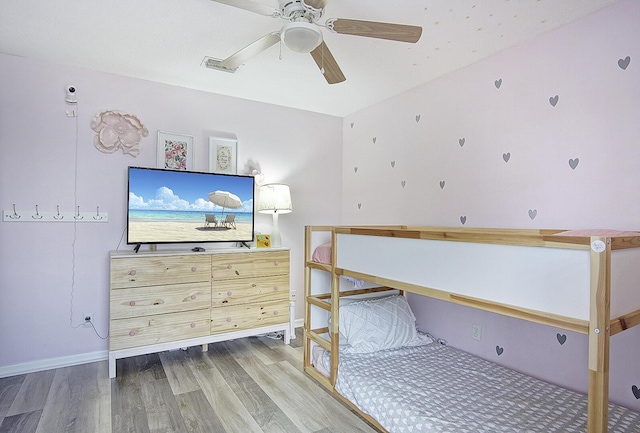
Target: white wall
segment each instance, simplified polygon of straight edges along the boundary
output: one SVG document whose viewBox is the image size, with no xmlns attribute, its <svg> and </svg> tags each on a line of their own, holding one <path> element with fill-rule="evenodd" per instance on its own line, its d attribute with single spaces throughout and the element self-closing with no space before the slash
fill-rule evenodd
<svg viewBox="0 0 640 433">
<path fill-rule="evenodd" d="M 342 213 L 344 224 L 401 224 L 479 227 L 640 229 L 640 175 L 637 164 L 640 159 L 640 26 L 640 1 L 624 1 L 588 17 L 345 118 L 343 126 L 344 144 Z M 421 326 L 456 345 L 495 361 L 580 389 L 586 389 L 586 339 L 582 336 L 454 306 L 412 298 Z M 613 338 L 611 389 L 612 399 L 640 411 L 640 404 L 631 391 L 633 385 L 640 386 L 639 347 L 640 328 Z M 483 339 L 479 344 L 471 339 L 471 323 L 483 325 Z M 559 345 L 557 334 L 569 334 L 566 344 Z M 494 350 L 497 345 L 504 348 L 502 357 Z"/>
<path fill-rule="evenodd" d="M 126 222 L 126 168 L 130 165 L 155 167 L 157 130 L 195 135 L 195 170 L 208 171 L 208 137 L 211 131 L 223 131 L 237 134 L 240 173 L 248 159 L 259 162 L 266 181 L 288 183 L 291 188 L 294 212 L 280 217 L 283 245 L 291 247 L 291 285 L 298 295 L 296 318 L 302 319 L 303 267 L 303 228 L 304 224 L 339 223 L 340 215 L 341 119 L 317 114 L 270 105 L 0 54 L 0 146 L 3 156 L 0 160 L 0 209 L 8 211 L 15 205 L 18 210 L 53 211 L 58 204 L 62 210 L 73 211 L 76 201 L 83 211 L 99 209 L 110 214 L 107 224 L 15 223 L 0 222 L 0 373 L 6 374 L 53 362 L 73 362 L 76 357 L 102 358 L 109 345 L 88 328 L 74 329 L 85 312 L 93 312 L 97 330 L 104 336 L 108 330 L 109 269 L 108 256 L 110 250 L 131 248 L 122 237 Z M 137 115 L 150 132 L 137 158 L 118 152 L 111 154 L 100 153 L 93 145 L 94 131 L 89 127 L 92 117 L 107 108 Z M 70 106 L 64 100 L 67 83 L 77 87 L 78 105 Z M 256 230 L 268 233 L 271 227 L 271 217 L 257 214 Z M 77 109 L 78 118 L 65 117 L 68 109 Z"/>
</svg>

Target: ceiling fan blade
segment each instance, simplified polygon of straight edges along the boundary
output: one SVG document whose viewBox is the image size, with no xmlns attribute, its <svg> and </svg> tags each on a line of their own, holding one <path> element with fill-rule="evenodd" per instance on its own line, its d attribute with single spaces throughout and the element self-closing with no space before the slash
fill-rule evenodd
<svg viewBox="0 0 640 433">
<path fill-rule="evenodd" d="M 316 9 L 324 9 L 326 6 L 329 0 L 303 0 L 304 3 L 309 6 Z"/>
<path fill-rule="evenodd" d="M 259 14 L 269 16 L 276 16 L 280 13 L 278 10 L 272 7 L 256 1 L 252 0 L 213 0 L 213 1 L 235 7 Z"/>
<path fill-rule="evenodd" d="M 238 51 L 222 61 L 221 65 L 226 68 L 231 69 L 235 69 L 244 63 L 249 59 L 259 54 L 268 48 L 280 41 L 280 37 L 278 32 L 274 32 L 266 35 Z"/>
<path fill-rule="evenodd" d="M 322 72 L 328 84 L 336 84 L 345 81 L 346 79 L 332 54 L 329 50 L 325 42 L 324 41 L 311 52 L 312 57 Z"/>
<path fill-rule="evenodd" d="M 334 20 L 329 20 L 327 24 L 330 29 L 340 34 L 345 34 L 398 41 L 414 43 L 420 39 L 422 32 L 422 28 L 418 26 L 405 25 L 388 23 L 364 21 L 360 20 L 342 19 L 336 19 Z"/>
</svg>

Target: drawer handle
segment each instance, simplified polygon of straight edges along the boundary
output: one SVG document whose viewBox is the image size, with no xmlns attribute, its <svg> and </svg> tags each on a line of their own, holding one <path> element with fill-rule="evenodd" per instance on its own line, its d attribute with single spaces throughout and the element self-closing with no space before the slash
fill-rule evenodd
<svg viewBox="0 0 640 433">
<path fill-rule="evenodd" d="M 196 268 L 195 266 L 191 268 L 192 273 L 193 272 L 196 272 L 197 270 L 197 266 Z"/>
<path fill-rule="evenodd" d="M 228 266 L 227 264 L 227 269 L 232 269 L 233 267 L 230 263 Z"/>
<path fill-rule="evenodd" d="M 195 295 L 191 295 L 191 299 L 194 300 L 196 299 L 196 295 L 194 294 Z"/>
<path fill-rule="evenodd" d="M 229 322 L 233 321 L 232 320 L 232 318 L 231 317 L 227 317 L 226 321 Z"/>
<path fill-rule="evenodd" d="M 227 296 L 232 296 L 232 291 L 228 291 L 227 294 Z"/>
<path fill-rule="evenodd" d="M 276 315 L 278 315 L 278 310 L 275 310 L 273 314 Z"/>
<path fill-rule="evenodd" d="M 131 306 L 135 306 L 136 304 L 136 302 L 134 301 L 130 301 L 129 304 Z"/>
<path fill-rule="evenodd" d="M 195 328 L 196 326 L 196 324 L 192 322 L 190 325 L 191 328 Z"/>
<path fill-rule="evenodd" d="M 274 288 L 274 291 L 278 291 L 279 289 L 278 285 L 277 287 L 276 285 Z"/>
<path fill-rule="evenodd" d="M 131 270 L 129 273 L 129 275 L 134 276 L 136 275 L 136 270 Z"/>
<path fill-rule="evenodd" d="M 135 330 L 134 332 L 133 330 L 129 332 L 129 336 L 133 337 L 134 336 L 136 335 Z"/>
<path fill-rule="evenodd" d="M 280 264 L 279 260 L 278 262 L 277 260 L 274 264 L 276 265 L 274 266 L 279 266 Z"/>
</svg>

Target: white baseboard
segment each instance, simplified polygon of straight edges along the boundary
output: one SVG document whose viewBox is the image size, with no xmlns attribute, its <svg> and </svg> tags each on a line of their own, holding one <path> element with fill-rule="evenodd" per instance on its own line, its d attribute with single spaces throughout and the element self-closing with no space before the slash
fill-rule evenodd
<svg viewBox="0 0 640 433">
<path fill-rule="evenodd" d="M 88 363 L 108 360 L 108 351 L 105 350 L 70 356 L 40 360 L 0 367 L 0 378 L 30 373 L 52 369 L 60 368 Z"/>
<path fill-rule="evenodd" d="M 0 378 L 37 372 L 52 369 L 84 364 L 88 363 L 108 360 L 109 351 L 98 351 L 88 353 L 70 356 L 40 360 L 6 366 L 0 366 Z M 294 328 L 304 327 L 304 319 L 298 319 L 294 321 Z M 290 338 L 296 338 L 293 332 Z"/>
</svg>

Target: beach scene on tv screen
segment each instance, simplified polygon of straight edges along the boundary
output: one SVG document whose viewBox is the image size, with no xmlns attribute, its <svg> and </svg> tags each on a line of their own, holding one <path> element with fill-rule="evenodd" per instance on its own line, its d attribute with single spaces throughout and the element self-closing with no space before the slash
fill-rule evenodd
<svg viewBox="0 0 640 433">
<path fill-rule="evenodd" d="M 128 219 L 127 243 L 205 242 L 228 241 L 251 241 L 253 236 L 253 178 L 249 177 L 163 170 L 130 168 L 129 175 Z"/>
</svg>

